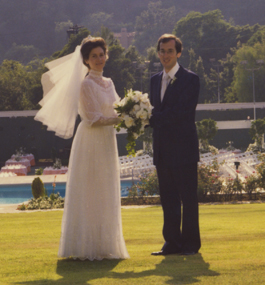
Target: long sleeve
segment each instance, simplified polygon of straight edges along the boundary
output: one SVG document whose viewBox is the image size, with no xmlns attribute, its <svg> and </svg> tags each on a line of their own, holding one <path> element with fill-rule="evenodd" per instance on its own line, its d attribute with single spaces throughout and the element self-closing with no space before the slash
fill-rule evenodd
<svg viewBox="0 0 265 285">
<path fill-rule="evenodd" d="M 117 124 L 119 121 L 119 119 L 115 113 L 113 111 L 113 116 L 105 117 L 102 112 L 102 107 L 97 97 L 100 94 L 94 90 L 89 81 L 85 80 L 84 80 L 82 84 L 80 98 L 80 114 L 83 120 L 85 120 L 89 125 L 90 126 L 104 126 Z"/>
</svg>

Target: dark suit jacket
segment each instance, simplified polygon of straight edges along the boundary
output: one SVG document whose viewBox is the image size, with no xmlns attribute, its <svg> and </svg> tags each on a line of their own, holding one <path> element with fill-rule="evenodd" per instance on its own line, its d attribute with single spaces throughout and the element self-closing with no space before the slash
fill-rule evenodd
<svg viewBox="0 0 265 285">
<path fill-rule="evenodd" d="M 165 93 L 163 101 L 161 103 L 160 95 L 162 75 L 162 72 L 155 75 L 151 78 L 151 82 L 150 99 L 151 103 L 154 107 L 150 121 L 150 125 L 153 129 L 153 138 L 154 164 L 174 168 L 184 164 L 198 162 L 199 158 L 198 141 L 195 122 L 195 111 L 198 100 L 200 86 L 199 77 L 194 73 L 185 69 L 181 65 L 175 76 L 177 78 L 173 83 L 169 83 Z"/>
</svg>

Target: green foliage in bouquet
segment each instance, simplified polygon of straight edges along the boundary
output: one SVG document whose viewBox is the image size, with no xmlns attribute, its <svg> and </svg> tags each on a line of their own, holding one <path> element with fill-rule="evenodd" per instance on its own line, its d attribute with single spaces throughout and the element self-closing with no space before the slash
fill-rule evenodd
<svg viewBox="0 0 265 285">
<path fill-rule="evenodd" d="M 126 148 L 129 155 L 135 156 L 135 148 L 136 144 L 135 141 L 138 137 L 144 133 L 144 127 L 149 123 L 149 119 L 151 114 L 152 107 L 148 98 L 148 93 L 142 94 L 142 92 L 137 91 L 127 90 L 125 93 L 125 97 L 119 102 L 114 103 L 114 108 L 117 112 L 118 116 L 122 119 L 120 123 L 114 127 L 119 132 L 121 128 L 127 129 L 127 143 Z"/>
</svg>

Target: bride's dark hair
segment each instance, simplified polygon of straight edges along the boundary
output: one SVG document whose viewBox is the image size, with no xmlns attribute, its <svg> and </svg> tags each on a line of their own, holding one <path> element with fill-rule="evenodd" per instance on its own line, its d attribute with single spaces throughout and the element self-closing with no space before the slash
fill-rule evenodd
<svg viewBox="0 0 265 285">
<path fill-rule="evenodd" d="M 85 61 L 90 58 L 89 57 L 91 50 L 95 48 L 100 47 L 103 49 L 105 56 L 106 54 L 106 60 L 108 57 L 108 52 L 106 43 L 104 39 L 100 37 L 95 37 L 87 36 L 89 37 L 84 38 L 81 44 L 81 53 L 83 60 L 84 65 L 87 66 L 90 70 L 90 66 Z"/>
</svg>

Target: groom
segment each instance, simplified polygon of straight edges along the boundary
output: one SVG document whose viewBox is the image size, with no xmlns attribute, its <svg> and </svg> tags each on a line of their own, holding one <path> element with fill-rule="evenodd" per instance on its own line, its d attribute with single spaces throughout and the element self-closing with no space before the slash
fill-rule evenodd
<svg viewBox="0 0 265 285">
<path fill-rule="evenodd" d="M 178 59 L 181 55 L 182 49 L 182 43 L 180 39 L 170 34 L 164 34 L 158 39 L 157 49 L 158 55 L 164 68 L 163 72 L 158 73 L 151 78 L 151 86 L 150 95 L 151 103 L 154 107 L 150 121 L 150 125 L 153 129 L 153 139 L 154 163 L 156 166 L 158 176 L 161 202 L 164 214 L 164 219 L 163 234 L 165 241 L 161 251 L 153 252 L 152 255 L 162 255 L 175 254 L 192 255 L 197 253 L 201 245 L 200 238 L 198 216 L 197 181 L 197 163 L 199 160 L 198 141 L 195 122 L 195 111 L 198 100 L 200 84 L 198 76 L 194 73 L 185 69 L 178 63 Z M 181 203 L 184 207 L 181 213 Z"/>
</svg>

